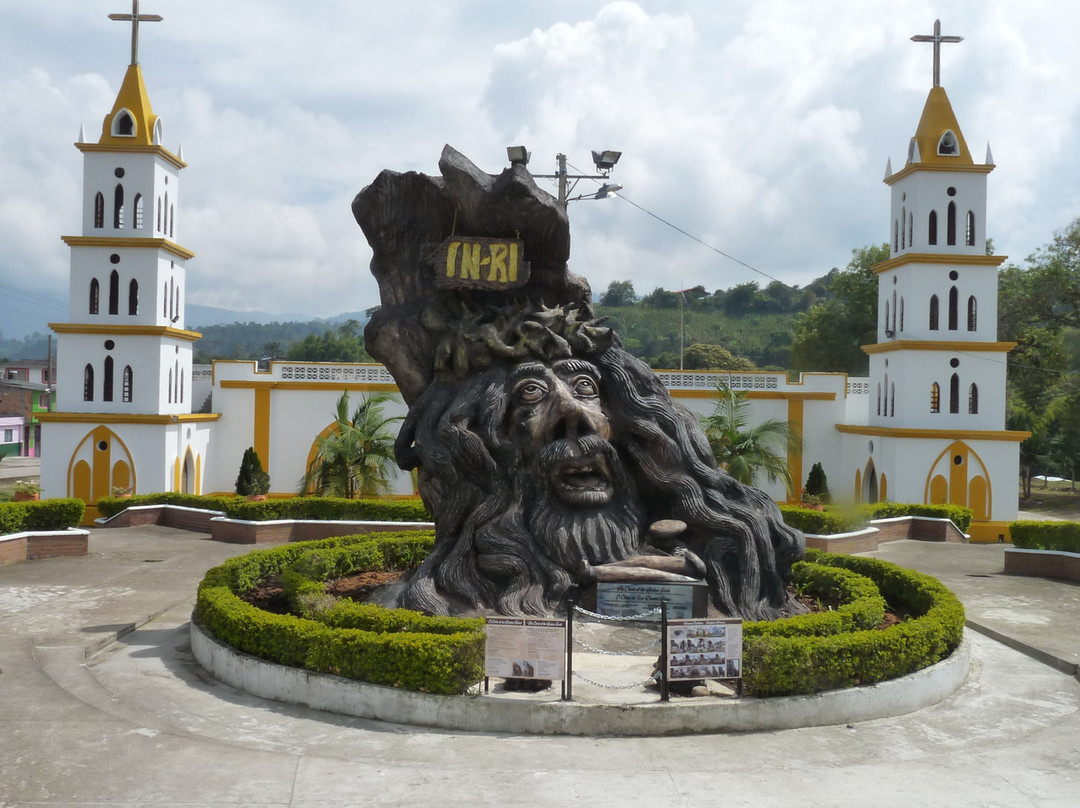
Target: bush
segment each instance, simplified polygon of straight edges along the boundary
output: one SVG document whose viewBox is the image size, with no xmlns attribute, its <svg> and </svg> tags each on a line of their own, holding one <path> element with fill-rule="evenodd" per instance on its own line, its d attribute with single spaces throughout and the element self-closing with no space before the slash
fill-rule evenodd
<svg viewBox="0 0 1080 808">
<path fill-rule="evenodd" d="M 757 697 L 805 694 L 875 682 L 902 676 L 933 664 L 948 656 L 960 643 L 964 625 L 964 610 L 959 600 L 936 579 L 880 560 L 822 553 L 810 550 L 807 558 L 816 564 L 843 568 L 867 577 L 874 582 L 881 594 L 894 610 L 911 615 L 911 619 L 883 630 L 870 629 L 823 636 L 784 636 L 782 632 L 759 630 L 757 622 L 745 625 L 743 674 L 745 684 Z"/>
<path fill-rule="evenodd" d="M 420 499 L 382 500 L 343 499 L 316 497 L 295 497 L 252 502 L 236 496 L 199 496 L 169 492 L 133 496 L 129 498 L 101 498 L 96 506 L 103 517 L 111 517 L 129 507 L 139 505 L 166 504 L 224 512 L 228 518 L 256 521 L 287 519 L 373 521 L 431 521 L 431 515 Z"/>
<path fill-rule="evenodd" d="M 0 535 L 28 531 L 49 531 L 78 526 L 81 522 L 85 511 L 85 504 L 82 500 L 73 498 L 57 498 L 39 501 L 0 503 Z"/>
<path fill-rule="evenodd" d="M 1011 540 L 1015 548 L 1046 550 L 1080 553 L 1080 522 L 1015 521 L 1009 524 Z"/>
<path fill-rule="evenodd" d="M 971 509 L 955 505 L 933 505 L 909 503 L 879 502 L 869 507 L 871 518 L 876 519 L 910 516 L 920 516 L 934 518 L 944 518 L 951 519 L 962 532 L 966 533 L 972 520 L 973 514 Z"/>
<path fill-rule="evenodd" d="M 865 513 L 842 511 L 836 509 L 820 510 L 796 506 L 780 505 L 781 514 L 785 523 L 805 533 L 821 535 L 829 535 L 860 530 L 866 526 Z"/>
<path fill-rule="evenodd" d="M 259 496 L 266 495 L 270 489 L 270 475 L 264 470 L 261 460 L 253 447 L 249 447 L 244 452 L 235 486 L 236 493 L 240 496 Z"/>
<path fill-rule="evenodd" d="M 461 693 L 483 677 L 484 622 L 480 619 L 444 618 L 344 601 L 319 616 L 330 624 L 298 616 L 269 614 L 245 602 L 238 596 L 272 574 L 290 578 L 293 591 L 322 589 L 321 579 L 360 569 L 408 569 L 428 554 L 435 540 L 433 530 L 345 537 L 286 545 L 236 558 L 207 572 L 199 588 L 195 617 L 215 637 L 239 650 L 273 662 L 406 689 L 445 694 Z"/>
<path fill-rule="evenodd" d="M 821 462 L 815 462 L 811 468 L 804 489 L 806 495 L 817 498 L 820 502 L 825 503 L 830 502 L 830 494 L 826 475 Z"/>
</svg>

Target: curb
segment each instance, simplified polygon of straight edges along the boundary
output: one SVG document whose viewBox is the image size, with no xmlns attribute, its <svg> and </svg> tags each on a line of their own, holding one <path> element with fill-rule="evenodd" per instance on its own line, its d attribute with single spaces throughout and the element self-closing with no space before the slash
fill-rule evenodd
<svg viewBox="0 0 1080 808">
<path fill-rule="evenodd" d="M 589 704 L 578 702 L 538 702 L 477 695 L 441 696 L 397 689 L 279 665 L 242 654 L 212 637 L 191 619 L 191 648 L 196 659 L 213 677 L 256 697 L 367 719 L 465 732 L 595 736 L 654 736 L 767 731 L 842 724 L 899 716 L 936 704 L 954 694 L 966 680 L 970 668 L 971 644 L 967 636 L 948 659 L 902 678 L 863 687 L 831 691 L 811 695 L 763 699 L 739 699 L 638 704 Z"/>
</svg>

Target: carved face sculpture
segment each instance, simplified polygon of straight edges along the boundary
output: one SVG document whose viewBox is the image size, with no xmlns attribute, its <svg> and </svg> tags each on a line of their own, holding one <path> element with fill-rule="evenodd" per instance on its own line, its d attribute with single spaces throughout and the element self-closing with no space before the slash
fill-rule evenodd
<svg viewBox="0 0 1080 808">
<path fill-rule="evenodd" d="M 633 486 L 611 441 L 613 431 L 602 407 L 600 371 L 584 359 L 572 358 L 547 363 L 528 361 L 518 365 L 508 374 L 509 412 L 509 437 L 518 445 L 531 475 L 536 497 L 526 503 L 528 523 L 543 551 L 570 573 L 581 569 L 583 560 L 593 565 L 619 560 L 634 554 L 640 542 L 642 518 L 632 496 Z"/>
</svg>

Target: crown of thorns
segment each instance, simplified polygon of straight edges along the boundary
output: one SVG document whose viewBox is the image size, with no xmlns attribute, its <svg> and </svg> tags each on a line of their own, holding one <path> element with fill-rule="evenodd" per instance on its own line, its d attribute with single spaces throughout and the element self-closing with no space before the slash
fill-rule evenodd
<svg viewBox="0 0 1080 808">
<path fill-rule="evenodd" d="M 433 363 L 437 373 L 451 372 L 459 379 L 489 367 L 499 360 L 519 361 L 534 356 L 546 361 L 596 353 L 618 344 L 618 338 L 612 329 L 601 325 L 607 318 L 592 319 L 587 310 L 573 304 L 549 308 L 542 303 L 538 307 L 527 303 L 488 309 L 473 310 L 463 301 L 451 301 L 449 306 L 458 310 L 452 311 L 446 306 L 427 306 L 420 315 L 420 323 L 437 337 Z"/>
</svg>

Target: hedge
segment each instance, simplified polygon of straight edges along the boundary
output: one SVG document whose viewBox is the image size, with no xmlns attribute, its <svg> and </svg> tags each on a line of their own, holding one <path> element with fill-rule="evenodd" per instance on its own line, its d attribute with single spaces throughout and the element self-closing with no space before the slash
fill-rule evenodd
<svg viewBox="0 0 1080 808">
<path fill-rule="evenodd" d="M 1026 521 L 1022 520 L 1009 523 L 1009 530 L 1012 543 L 1014 547 L 1026 549 L 1048 550 L 1080 553 L 1080 522 L 1060 522 Z"/>
<path fill-rule="evenodd" d="M 42 531 L 57 530 L 77 526 L 81 523 L 85 509 L 85 504 L 81 499 L 71 498 L 57 498 L 37 501 L 0 503 L 0 535 L 28 531 Z"/>
<path fill-rule="evenodd" d="M 909 503 L 898 503 L 886 501 L 850 509 L 828 507 L 824 510 L 784 505 L 779 506 L 785 523 L 805 533 L 821 535 L 832 535 L 859 530 L 866 526 L 869 520 L 909 516 L 951 519 L 962 532 L 967 532 L 973 516 L 971 509 L 954 505 L 932 505 Z"/>
<path fill-rule="evenodd" d="M 200 585 L 196 605 L 196 619 L 215 637 L 236 649 L 273 662 L 399 688 L 443 694 L 460 694 L 483 677 L 484 620 L 480 619 L 434 618 L 405 610 L 370 607 L 358 610 L 359 617 L 347 617 L 350 608 L 344 600 L 340 615 L 328 610 L 333 626 L 310 618 L 268 613 L 243 601 L 239 595 L 268 576 L 289 571 L 330 576 L 354 563 L 373 564 L 376 569 L 401 569 L 411 567 L 429 551 L 434 541 L 433 530 L 344 537 L 286 545 L 249 554 L 209 570 Z"/>
<path fill-rule="evenodd" d="M 166 504 L 224 512 L 229 518 L 253 521 L 263 521 L 285 519 L 378 521 L 432 521 L 432 516 L 420 499 L 387 500 L 375 499 L 348 499 L 321 497 L 296 497 L 249 502 L 246 498 L 233 496 L 200 496 L 170 492 L 164 492 L 121 498 L 101 498 L 96 506 L 101 516 L 110 517 L 129 507 L 139 505 Z"/>
<path fill-rule="evenodd" d="M 959 600 L 935 578 L 876 559 L 821 553 L 811 550 L 807 554 L 810 562 L 847 569 L 871 579 L 893 609 L 912 615 L 911 619 L 883 630 L 872 629 L 822 636 L 783 636 L 777 633 L 754 633 L 754 624 L 747 624 L 743 662 L 744 683 L 755 696 L 773 696 L 806 694 L 897 678 L 936 663 L 950 654 L 961 641 L 964 623 L 964 610 Z"/>
</svg>

